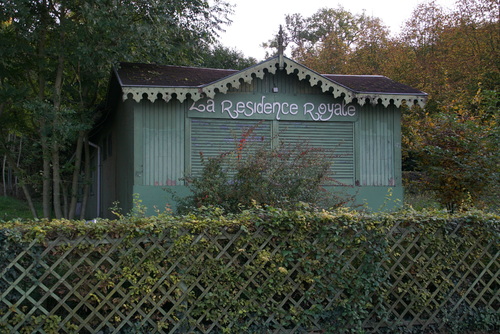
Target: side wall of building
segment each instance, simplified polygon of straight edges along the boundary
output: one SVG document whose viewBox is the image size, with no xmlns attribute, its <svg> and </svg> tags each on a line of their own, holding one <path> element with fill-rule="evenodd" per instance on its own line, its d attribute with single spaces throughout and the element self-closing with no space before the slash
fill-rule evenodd
<svg viewBox="0 0 500 334">
<path fill-rule="evenodd" d="M 107 120 L 96 142 L 92 144 L 93 151 L 92 166 L 92 183 L 86 213 L 86 219 L 94 219 L 99 211 L 98 217 L 109 218 L 117 218 L 112 212 L 111 208 L 118 207 L 125 213 L 130 211 L 133 205 L 134 182 L 142 177 L 134 175 L 134 171 L 139 170 L 135 152 L 142 152 L 141 142 L 135 140 L 135 133 L 142 133 L 142 110 L 132 99 L 124 102 L 120 101 Z M 141 159 L 143 154 L 138 154 Z"/>
</svg>

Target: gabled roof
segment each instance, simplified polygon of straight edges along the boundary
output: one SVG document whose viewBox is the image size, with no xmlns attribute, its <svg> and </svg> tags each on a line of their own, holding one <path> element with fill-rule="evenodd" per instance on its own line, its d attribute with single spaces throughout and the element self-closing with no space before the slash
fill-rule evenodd
<svg viewBox="0 0 500 334">
<path fill-rule="evenodd" d="M 230 70 L 207 68 L 202 68 L 178 66 L 169 66 L 152 64 L 130 63 L 121 63 L 117 71 L 122 86 L 132 86 L 136 87 L 143 86 L 172 87 L 195 87 L 216 81 L 224 77 L 237 73 L 237 70 Z"/>
<path fill-rule="evenodd" d="M 182 102 L 189 96 L 195 101 L 205 96 L 212 98 L 218 93 L 226 93 L 229 87 L 239 88 L 242 82 L 250 83 L 255 78 L 263 78 L 266 72 L 273 73 L 282 68 L 288 75 L 295 73 L 300 80 L 307 80 L 311 86 L 319 86 L 323 92 L 329 92 L 335 97 L 343 97 L 348 104 L 355 98 L 362 106 L 368 101 L 375 104 L 380 100 L 384 106 L 388 106 L 392 100 L 398 108 L 404 100 L 410 103 L 418 103 L 423 107 L 427 98 L 427 94 L 421 91 L 394 81 L 384 76 L 368 75 L 346 75 L 320 74 L 288 58 L 281 56 L 276 56 L 241 71 L 231 70 L 133 63 L 121 63 L 114 71 L 123 92 L 123 99 L 127 98 L 131 93 L 136 101 L 140 101 L 145 93 L 150 101 L 156 100 L 159 95 L 167 102 L 174 97 Z"/>
</svg>

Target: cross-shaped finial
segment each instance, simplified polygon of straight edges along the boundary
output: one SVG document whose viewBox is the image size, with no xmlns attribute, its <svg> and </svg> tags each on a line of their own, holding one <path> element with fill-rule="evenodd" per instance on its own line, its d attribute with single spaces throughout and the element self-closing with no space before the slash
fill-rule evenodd
<svg viewBox="0 0 500 334">
<path fill-rule="evenodd" d="M 281 71 L 284 67 L 284 61 L 283 57 L 284 51 L 284 45 L 283 30 L 281 24 L 280 27 L 278 35 L 278 48 L 279 64 L 279 68 Z"/>
<path fill-rule="evenodd" d="M 283 30 L 281 24 L 280 27 L 278 35 L 278 53 L 279 55 L 283 55 L 284 48 L 283 43 L 284 45 Z"/>
</svg>

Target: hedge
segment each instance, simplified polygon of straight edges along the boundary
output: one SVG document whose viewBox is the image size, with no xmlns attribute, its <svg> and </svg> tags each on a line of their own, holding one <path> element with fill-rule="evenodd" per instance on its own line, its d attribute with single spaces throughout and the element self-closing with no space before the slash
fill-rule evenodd
<svg viewBox="0 0 500 334">
<path fill-rule="evenodd" d="M 433 332 L 460 333 L 477 330 L 496 332 L 500 329 L 499 308 L 499 215 L 476 212 L 459 213 L 402 211 L 397 213 L 368 214 L 341 209 L 335 211 L 313 210 L 305 205 L 294 210 L 258 207 L 235 214 L 227 214 L 216 208 L 204 208 L 184 216 L 165 214 L 150 217 L 122 216 L 115 220 L 79 221 L 58 220 L 48 221 L 11 221 L 0 224 L 0 332 L 53 333 L 187 333 L 301 333 L 313 331 L 331 333 L 404 333 Z"/>
</svg>

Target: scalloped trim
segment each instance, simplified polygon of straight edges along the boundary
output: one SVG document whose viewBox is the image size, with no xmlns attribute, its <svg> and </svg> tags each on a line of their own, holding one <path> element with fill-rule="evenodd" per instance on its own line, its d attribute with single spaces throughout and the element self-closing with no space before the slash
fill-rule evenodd
<svg viewBox="0 0 500 334">
<path fill-rule="evenodd" d="M 160 98 L 167 102 L 176 97 L 182 104 L 189 97 L 195 101 L 205 97 L 214 98 L 217 93 L 226 94 L 230 87 L 238 89 L 242 82 L 251 83 L 254 78 L 263 79 L 266 72 L 275 74 L 279 65 L 279 57 L 275 57 L 227 77 L 203 86 L 193 87 L 122 87 L 122 97 L 124 101 L 130 97 L 138 103 L 145 98 L 152 102 Z M 417 103 L 423 108 L 427 100 L 426 96 L 419 95 L 372 93 L 363 94 L 354 92 L 348 88 L 331 81 L 314 71 L 285 57 L 284 60 L 285 70 L 288 75 L 296 73 L 300 80 L 307 80 L 312 88 L 314 86 L 319 86 L 324 93 L 329 92 L 336 98 L 343 97 L 346 104 L 353 102 L 354 98 L 362 106 L 368 103 L 375 105 L 381 102 L 384 107 L 388 107 L 391 102 L 398 108 L 404 103 Z"/>
</svg>

